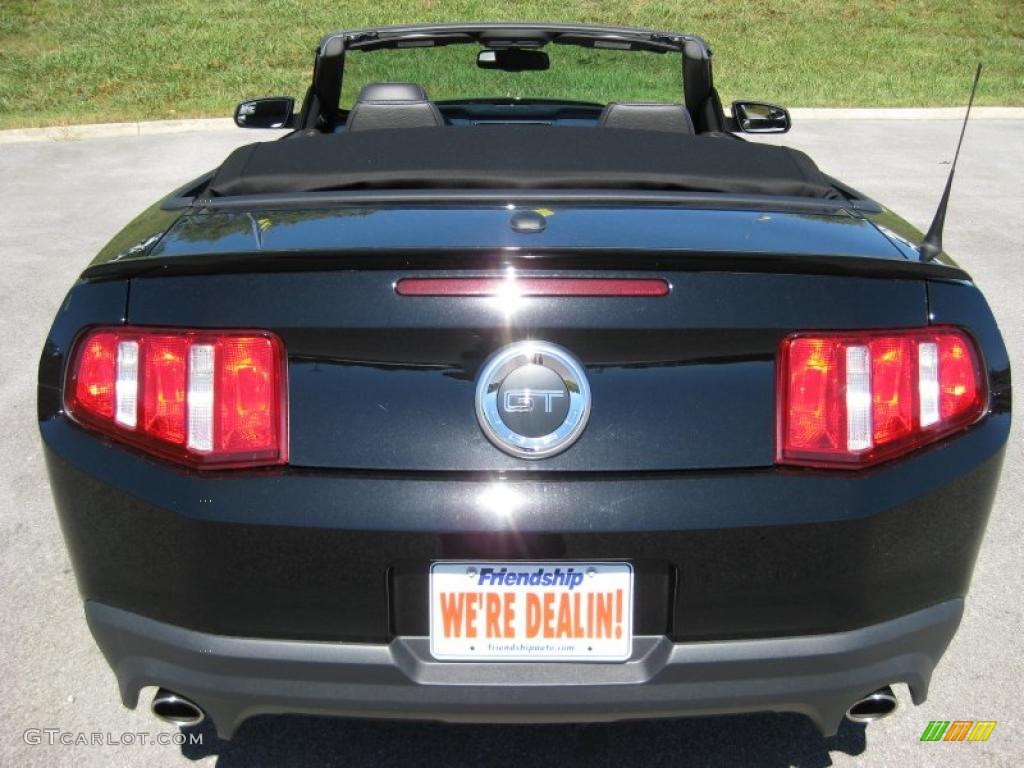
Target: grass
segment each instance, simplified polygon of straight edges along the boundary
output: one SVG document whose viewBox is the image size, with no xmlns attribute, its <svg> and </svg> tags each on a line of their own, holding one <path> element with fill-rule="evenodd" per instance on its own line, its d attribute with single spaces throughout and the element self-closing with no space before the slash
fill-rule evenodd
<svg viewBox="0 0 1024 768">
<path fill-rule="evenodd" d="M 307 2 L 303 0 L 134 0 L 0 0 L 0 127 L 229 115 L 238 100 L 256 95 L 302 95 L 310 78 L 313 48 L 323 33 L 337 29 L 417 21 L 488 20 L 573 20 L 655 27 L 701 34 L 715 49 L 715 80 L 723 99 L 757 98 L 794 106 L 928 106 L 964 104 L 976 60 L 986 64 L 977 104 L 1024 105 L 1024 4 L 1019 0 L 727 0 L 524 0 L 460 0 L 444 3 L 427 0 Z M 590 99 L 679 99 L 679 76 L 676 57 L 552 48 L 552 71 L 515 75 L 476 70 L 469 47 L 458 46 L 444 50 L 365 54 L 351 57 L 348 86 L 376 79 L 411 79 L 423 83 L 433 97 L 522 94 Z"/>
</svg>

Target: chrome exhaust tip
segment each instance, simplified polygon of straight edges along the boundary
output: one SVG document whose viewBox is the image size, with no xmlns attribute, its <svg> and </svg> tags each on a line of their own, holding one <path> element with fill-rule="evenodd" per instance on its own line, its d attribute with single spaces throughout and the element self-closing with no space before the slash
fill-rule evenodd
<svg viewBox="0 0 1024 768">
<path fill-rule="evenodd" d="M 205 714 L 201 708 L 189 699 L 162 688 L 160 688 L 154 696 L 151 706 L 151 710 L 154 716 L 163 721 L 182 727 L 190 727 L 199 725 L 205 718 Z"/>
<path fill-rule="evenodd" d="M 846 718 L 850 721 L 856 723 L 870 723 L 884 718 L 895 712 L 898 707 L 898 701 L 890 686 L 885 686 L 857 701 L 846 711 Z"/>
</svg>

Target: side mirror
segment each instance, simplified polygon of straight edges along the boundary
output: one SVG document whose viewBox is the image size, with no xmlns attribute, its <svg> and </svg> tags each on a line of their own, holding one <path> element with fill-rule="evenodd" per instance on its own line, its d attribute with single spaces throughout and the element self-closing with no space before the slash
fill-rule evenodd
<svg viewBox="0 0 1024 768">
<path fill-rule="evenodd" d="M 785 108 L 774 104 L 746 101 L 734 101 L 731 106 L 731 110 L 736 129 L 742 132 L 753 134 L 762 134 L 785 133 L 791 129 L 791 117 Z"/>
<path fill-rule="evenodd" d="M 292 122 L 295 100 L 289 97 L 270 97 L 245 101 L 239 104 L 235 110 L 234 119 L 237 126 L 241 128 L 288 128 L 293 127 Z"/>
<path fill-rule="evenodd" d="M 548 54 L 542 51 L 513 48 L 506 49 L 487 49 L 480 51 L 477 57 L 477 66 L 482 69 L 502 70 L 507 72 L 540 71 L 548 70 L 551 66 Z"/>
</svg>

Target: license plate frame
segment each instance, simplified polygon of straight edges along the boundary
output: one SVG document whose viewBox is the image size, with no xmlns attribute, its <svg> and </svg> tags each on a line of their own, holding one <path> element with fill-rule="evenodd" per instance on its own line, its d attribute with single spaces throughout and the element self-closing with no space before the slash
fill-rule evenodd
<svg viewBox="0 0 1024 768">
<path fill-rule="evenodd" d="M 447 560 L 430 563 L 428 599 L 430 654 L 440 661 L 563 662 L 622 662 L 631 658 L 635 599 L 633 565 L 625 561 L 529 561 Z"/>
</svg>

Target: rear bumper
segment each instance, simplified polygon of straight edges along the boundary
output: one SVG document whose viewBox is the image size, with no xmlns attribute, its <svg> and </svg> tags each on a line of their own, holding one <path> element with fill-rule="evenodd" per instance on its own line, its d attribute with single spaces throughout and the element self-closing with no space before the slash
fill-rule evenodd
<svg viewBox="0 0 1024 768">
<path fill-rule="evenodd" d="M 125 706 L 135 708 L 142 686 L 159 685 L 191 698 L 207 712 L 222 737 L 229 738 L 246 718 L 261 714 L 290 713 L 502 723 L 577 722 L 764 711 L 805 713 L 825 735 L 834 734 L 848 706 L 865 694 L 892 682 L 907 682 L 915 703 L 925 700 L 932 671 L 950 641 L 962 617 L 963 600 L 955 599 L 885 622 L 846 632 L 798 637 L 674 644 L 663 636 L 637 636 L 632 659 L 623 664 L 588 664 L 444 663 L 431 659 L 426 637 L 396 637 L 387 645 L 257 639 L 214 635 L 173 626 L 92 601 L 86 601 L 86 614 L 93 634 L 115 672 Z"/>
<path fill-rule="evenodd" d="M 93 633 L 117 676 L 124 702 L 133 707 L 143 686 L 163 686 L 191 698 L 207 711 L 221 735 L 228 736 L 248 717 L 266 713 L 299 713 L 490 722 L 595 721 L 757 711 L 803 712 L 826 734 L 834 732 L 851 702 L 887 683 L 907 683 L 916 702 L 924 700 L 933 669 L 956 630 L 997 483 L 1010 417 L 1000 412 L 957 437 L 899 462 L 854 475 L 785 469 L 613 476 L 467 476 L 309 471 L 295 468 L 217 476 L 180 470 L 98 440 L 59 417 L 42 423 L 51 486 Z M 427 572 L 437 559 L 628 560 L 635 566 L 635 657 L 623 664 L 437 663 L 427 651 Z M 521 507 L 505 512 L 485 503 L 494 487 L 517 492 Z"/>
</svg>

